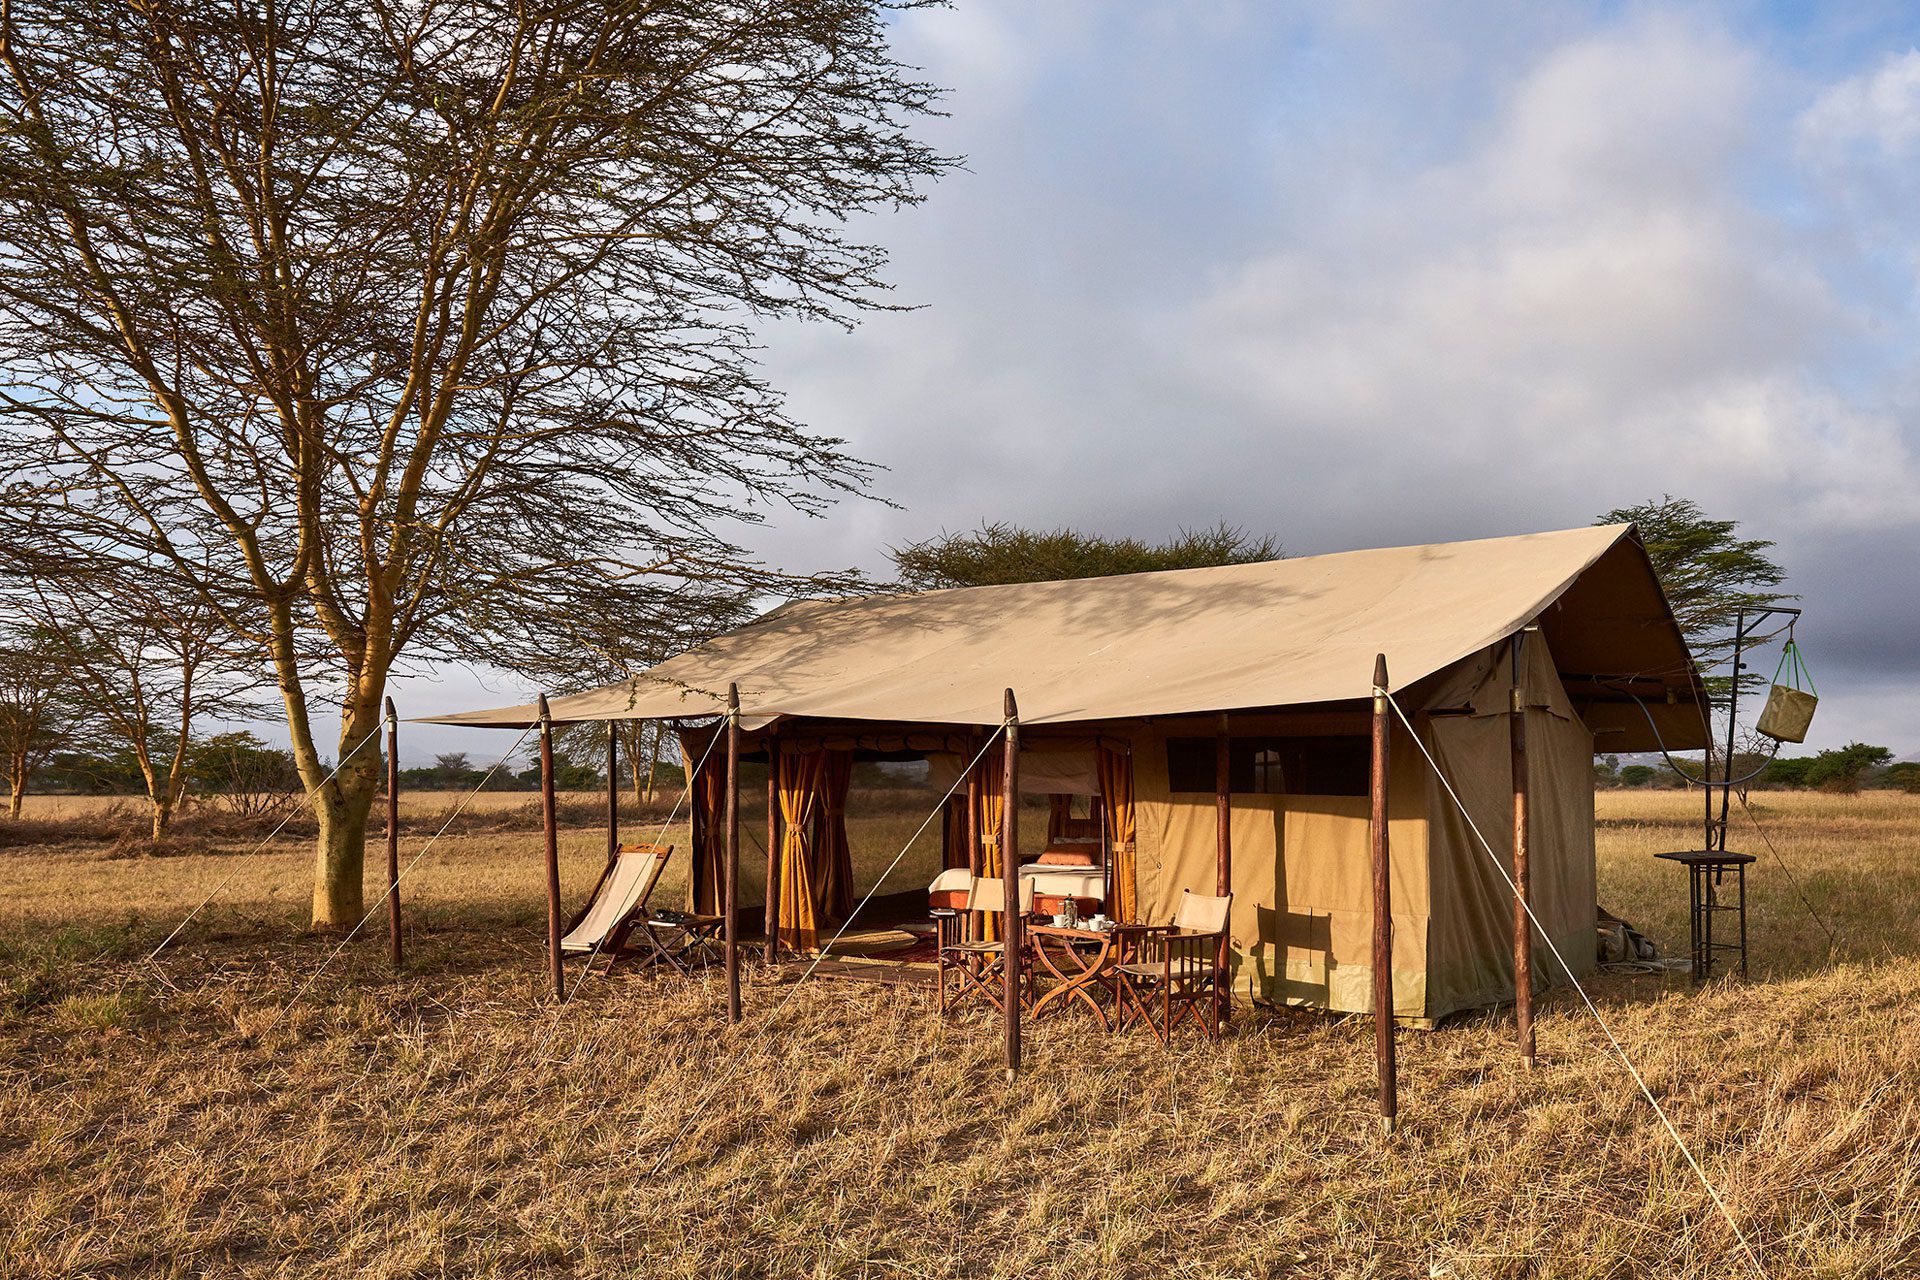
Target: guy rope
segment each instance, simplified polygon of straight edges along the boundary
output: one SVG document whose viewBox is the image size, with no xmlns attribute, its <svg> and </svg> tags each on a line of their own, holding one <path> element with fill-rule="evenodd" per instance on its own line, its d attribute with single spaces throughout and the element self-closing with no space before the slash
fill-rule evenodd
<svg viewBox="0 0 1920 1280">
<path fill-rule="evenodd" d="M 1451 782 L 1393 695 L 1384 688 L 1375 688 L 1374 695 L 1386 699 L 1417 746 L 1494 867 L 1564 971 L 1578 996 L 1640 1091 L 1731 1230 L 1756 1274 L 1767 1275 L 1756 1253 L 1721 1196 L 1595 1004 L 1575 975 L 1570 965 L 1491 846 L 1455 790 Z"/>
</svg>

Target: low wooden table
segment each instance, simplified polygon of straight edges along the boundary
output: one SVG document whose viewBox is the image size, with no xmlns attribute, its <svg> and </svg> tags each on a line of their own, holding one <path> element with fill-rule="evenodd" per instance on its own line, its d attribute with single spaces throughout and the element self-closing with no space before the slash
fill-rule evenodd
<svg viewBox="0 0 1920 1280">
<path fill-rule="evenodd" d="M 1106 1011 L 1096 997 L 1117 962 L 1123 926 L 1100 932 L 1089 928 L 1068 928 L 1047 924 L 1028 924 L 1024 931 L 1037 967 L 1033 976 L 1053 978 L 1055 984 L 1034 1002 L 1030 1016 L 1036 1020 L 1051 1007 L 1064 1008 L 1069 1000 L 1084 1002 L 1104 1031 L 1112 1028 Z"/>
</svg>

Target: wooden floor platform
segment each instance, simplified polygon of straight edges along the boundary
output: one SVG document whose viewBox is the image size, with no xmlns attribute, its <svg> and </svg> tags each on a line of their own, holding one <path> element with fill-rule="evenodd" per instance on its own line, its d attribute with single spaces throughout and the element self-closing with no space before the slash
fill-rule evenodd
<svg viewBox="0 0 1920 1280">
<path fill-rule="evenodd" d="M 937 971 L 934 965 L 921 963 L 905 963 L 859 957 L 839 958 L 830 955 L 816 963 L 809 960 L 793 960 L 781 964 L 760 981 L 770 985 L 792 984 L 811 974 L 812 979 L 839 979 L 888 985 L 915 986 L 931 989 L 937 984 Z"/>
</svg>

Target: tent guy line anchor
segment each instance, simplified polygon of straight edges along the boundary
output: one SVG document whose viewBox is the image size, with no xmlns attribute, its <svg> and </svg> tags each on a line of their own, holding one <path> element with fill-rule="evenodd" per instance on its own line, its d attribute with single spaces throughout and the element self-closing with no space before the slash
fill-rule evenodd
<svg viewBox="0 0 1920 1280">
<path fill-rule="evenodd" d="M 1721 1196 L 1582 985 L 1528 902 L 1519 894 L 1512 877 L 1493 850 L 1446 775 L 1398 703 L 1386 690 L 1376 688 L 1376 695 L 1384 697 L 1407 730 L 1510 891 L 1522 905 L 1530 921 L 1567 975 L 1568 980 L 1687 1162 L 1732 1231 L 1756 1274 L 1764 1278 L 1767 1274 L 1756 1253 Z"/>
<path fill-rule="evenodd" d="M 979 750 L 877 878 L 874 884 L 851 911 L 833 936 L 821 947 L 808 967 L 792 985 L 784 999 L 767 1016 L 748 1049 L 757 1048 L 772 1028 L 775 1021 L 826 957 L 831 947 L 838 942 L 906 854 L 917 841 L 1008 726 L 1004 720 L 989 735 Z M 668 1162 L 701 1113 L 701 1109 L 738 1068 L 745 1056 L 744 1052 L 732 1055 L 727 1068 L 715 1079 L 703 1098 L 662 1151 L 648 1176 L 657 1176 Z"/>
</svg>

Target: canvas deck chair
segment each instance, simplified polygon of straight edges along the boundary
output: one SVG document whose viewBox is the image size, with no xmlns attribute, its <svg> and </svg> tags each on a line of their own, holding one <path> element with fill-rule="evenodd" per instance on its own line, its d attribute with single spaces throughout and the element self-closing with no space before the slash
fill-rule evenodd
<svg viewBox="0 0 1920 1280">
<path fill-rule="evenodd" d="M 620 846 L 614 860 L 605 867 L 586 904 L 569 925 L 560 943 L 563 954 L 586 956 L 590 965 L 596 956 L 605 957 L 609 969 L 620 959 L 634 958 L 643 964 L 665 964 L 683 973 L 705 958 L 721 919 L 653 911 L 648 901 L 672 852 L 672 845 L 633 844 Z"/>
<path fill-rule="evenodd" d="M 1219 967 L 1220 947 L 1229 923 L 1232 896 L 1201 895 L 1185 890 L 1171 926 L 1128 927 L 1131 943 L 1128 954 L 1115 968 L 1118 1021 L 1122 1030 L 1143 1021 L 1165 1045 L 1184 1021 L 1191 1021 L 1209 1040 L 1219 1037 L 1228 995 L 1225 977 Z"/>
</svg>

